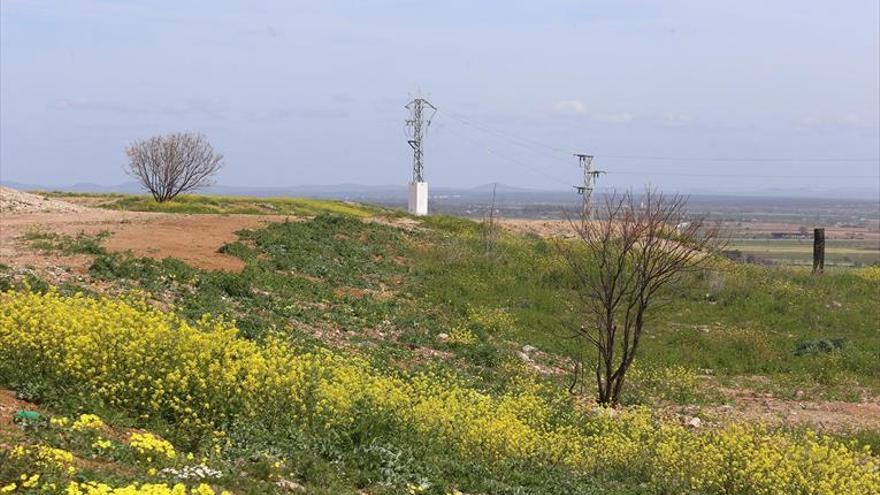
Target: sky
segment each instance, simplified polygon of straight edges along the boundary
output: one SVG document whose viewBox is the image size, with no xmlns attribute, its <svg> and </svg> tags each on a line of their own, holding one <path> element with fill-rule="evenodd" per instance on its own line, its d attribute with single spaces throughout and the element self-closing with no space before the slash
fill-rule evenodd
<svg viewBox="0 0 880 495">
<path fill-rule="evenodd" d="M 425 178 L 433 185 L 469 187 L 492 182 L 544 189 L 567 189 L 581 178 L 574 152 L 594 154 L 602 188 L 636 188 L 647 184 L 682 192 L 828 188 L 880 189 L 880 6 L 876 0 L 822 1 L 575 1 L 352 1 L 276 2 L 79 0 L 75 2 L 6 0 L 0 1 L 0 180 L 55 186 L 87 182 L 110 185 L 132 180 L 124 174 L 125 146 L 137 139 L 177 131 L 201 132 L 226 159 L 217 181 L 223 185 L 279 187 L 318 184 L 404 184 L 410 180 L 412 154 L 404 133 L 405 105 L 414 94 L 424 96 L 438 108 L 425 141 Z"/>
</svg>

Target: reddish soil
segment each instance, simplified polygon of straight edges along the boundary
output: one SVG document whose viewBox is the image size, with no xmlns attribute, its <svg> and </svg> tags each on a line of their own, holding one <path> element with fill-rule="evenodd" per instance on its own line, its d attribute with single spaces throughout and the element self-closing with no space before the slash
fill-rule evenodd
<svg viewBox="0 0 880 495">
<path fill-rule="evenodd" d="M 169 257 L 177 258 L 195 267 L 210 270 L 225 270 L 240 271 L 245 265 L 239 258 L 217 252 L 223 245 L 237 239 L 236 232 L 240 230 L 256 228 L 268 222 L 282 221 L 284 217 L 278 216 L 232 215 L 189 215 L 168 214 L 140 223 L 134 223 L 116 230 L 104 244 L 109 251 L 123 251 L 130 250 L 137 256 L 143 256 L 158 259 Z"/>
<path fill-rule="evenodd" d="M 13 421 L 15 413 L 20 410 L 37 410 L 35 405 L 26 402 L 15 398 L 14 392 L 0 388 L 0 430 L 13 429 L 14 427 Z"/>
<path fill-rule="evenodd" d="M 0 451 L 10 449 L 19 444 L 29 444 L 33 441 L 27 441 L 24 433 L 13 421 L 15 413 L 20 410 L 36 411 L 46 415 L 46 412 L 36 405 L 22 400 L 16 399 L 14 391 L 0 388 Z M 122 476 L 131 476 L 136 472 L 133 468 L 115 463 L 83 458 L 74 456 L 74 465 L 80 469 L 99 470 Z M 116 429 L 105 426 L 101 430 L 102 436 L 121 441 L 133 432 L 143 430 L 125 429 Z M 11 441 L 11 445 L 6 443 Z"/>
<path fill-rule="evenodd" d="M 351 287 L 339 287 L 334 290 L 335 294 L 340 297 L 349 297 L 357 299 L 363 298 L 366 294 L 364 290 Z"/>
<path fill-rule="evenodd" d="M 797 400 L 776 398 L 769 394 L 756 394 L 746 390 L 724 390 L 725 394 L 732 399 L 733 405 L 705 408 L 720 416 L 722 422 L 745 419 L 749 421 L 781 426 L 801 425 L 824 431 L 869 430 L 880 430 L 880 398 L 865 399 L 859 402 L 832 401 L 803 399 Z"/>
<path fill-rule="evenodd" d="M 84 232 L 90 235 L 107 230 L 111 235 L 103 244 L 108 250 L 116 252 L 131 251 L 134 255 L 162 259 L 166 257 L 175 257 L 195 267 L 208 270 L 239 271 L 245 265 L 238 258 L 217 252 L 221 246 L 236 239 L 235 232 L 244 229 L 255 228 L 267 222 L 284 220 L 285 216 L 259 215 L 193 215 L 114 211 L 85 208 L 77 213 L 4 213 L 0 217 L 0 263 L 17 268 L 34 267 L 38 269 L 50 269 L 60 266 L 69 268 L 75 273 L 85 273 L 90 263 L 90 257 L 85 255 L 69 256 L 35 252 L 20 237 L 31 229 L 69 235 Z"/>
</svg>

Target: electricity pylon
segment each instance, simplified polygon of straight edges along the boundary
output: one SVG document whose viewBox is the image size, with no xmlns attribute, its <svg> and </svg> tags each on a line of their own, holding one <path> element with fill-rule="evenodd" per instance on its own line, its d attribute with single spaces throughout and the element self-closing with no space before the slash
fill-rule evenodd
<svg viewBox="0 0 880 495">
<path fill-rule="evenodd" d="M 582 220 L 590 220 L 592 217 L 592 193 L 595 187 L 596 181 L 599 175 L 605 173 L 605 171 L 597 170 L 592 170 L 593 155 L 577 153 L 573 155 L 578 158 L 579 165 L 583 170 L 583 184 L 579 185 L 573 186 L 582 197 Z"/>
<path fill-rule="evenodd" d="M 410 118 L 406 120 L 406 127 L 409 139 L 408 143 L 413 151 L 413 161 L 412 180 L 409 189 L 408 211 L 412 214 L 425 216 L 428 212 L 428 186 L 424 178 L 424 159 L 423 140 L 433 117 L 437 110 L 430 102 L 423 98 L 417 96 L 405 106 L 410 112 Z M 425 112 L 430 111 L 429 115 L 425 119 Z"/>
</svg>

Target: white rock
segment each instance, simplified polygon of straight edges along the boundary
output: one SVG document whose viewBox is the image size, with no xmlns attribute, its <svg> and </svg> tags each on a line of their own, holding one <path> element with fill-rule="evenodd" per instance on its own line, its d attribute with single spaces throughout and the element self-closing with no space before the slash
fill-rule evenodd
<svg viewBox="0 0 880 495">
<path fill-rule="evenodd" d="M 615 418 L 617 415 L 617 410 L 611 407 L 607 407 L 598 405 L 592 410 L 596 415 L 602 417 Z"/>
<path fill-rule="evenodd" d="M 278 487 L 288 492 L 292 492 L 305 493 L 306 491 L 305 487 L 298 483 L 284 479 L 279 480 L 275 483 Z"/>
</svg>

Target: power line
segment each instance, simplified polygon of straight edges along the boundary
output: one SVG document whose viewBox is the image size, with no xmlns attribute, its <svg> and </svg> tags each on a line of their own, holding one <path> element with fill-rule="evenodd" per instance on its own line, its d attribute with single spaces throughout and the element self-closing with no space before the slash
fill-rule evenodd
<svg viewBox="0 0 880 495">
<path fill-rule="evenodd" d="M 746 162 L 769 163 L 830 163 L 839 162 L 880 163 L 880 158 L 869 159 L 857 158 L 750 158 L 712 158 L 690 157 L 650 156 L 628 155 L 606 155 L 602 154 L 603 159 L 618 159 L 635 160 L 658 161 L 683 161 L 706 162 Z"/>
<path fill-rule="evenodd" d="M 476 123 L 464 117 L 459 116 L 454 113 L 444 113 L 463 124 L 488 133 L 495 134 L 506 139 L 510 142 L 526 147 L 533 146 L 539 146 L 550 150 L 556 153 L 568 155 L 570 152 L 567 150 L 534 140 L 518 136 L 502 131 L 484 126 Z"/>
<path fill-rule="evenodd" d="M 682 157 L 655 155 L 607 155 L 601 154 L 601 159 L 653 161 L 715 162 L 726 163 L 860 163 L 880 163 L 880 158 L 827 157 L 815 158 L 756 157 L 739 157 L 735 158 L 719 157 Z M 536 146 L 549 150 L 555 154 L 570 154 L 567 150 L 543 142 L 495 129 L 453 112 L 444 112 L 450 117 L 466 126 L 491 134 L 498 136 L 514 144 L 534 150 Z M 679 175 L 725 177 L 733 176 L 738 177 L 745 176 L 763 178 L 821 178 L 825 177 L 846 178 L 873 178 L 879 175 L 841 175 L 807 176 L 798 174 L 780 175 L 730 174 L 711 174 L 669 173 L 665 175 Z M 561 157 L 554 155 L 554 159 L 562 161 Z"/>
<path fill-rule="evenodd" d="M 550 180 L 556 183 L 569 187 L 570 182 L 563 180 L 558 177 L 549 174 L 533 165 L 499 152 L 487 145 L 461 133 L 448 126 L 442 126 L 441 129 L 451 133 L 485 150 L 487 154 L 496 156 L 524 170 Z"/>
<path fill-rule="evenodd" d="M 682 173 L 662 171 L 662 175 L 681 176 L 706 177 L 728 177 L 751 178 L 802 178 L 806 179 L 817 178 L 879 178 L 880 174 L 876 175 L 842 175 L 838 174 L 818 175 L 805 175 L 801 174 L 793 175 L 754 174 L 748 173 L 724 174 L 714 173 L 690 173 L 680 172 Z M 619 175 L 646 175 L 646 172 L 613 170 L 613 173 Z"/>
</svg>

